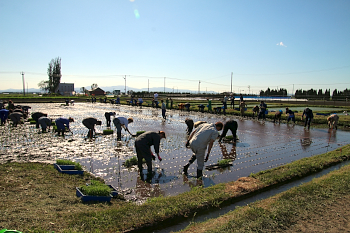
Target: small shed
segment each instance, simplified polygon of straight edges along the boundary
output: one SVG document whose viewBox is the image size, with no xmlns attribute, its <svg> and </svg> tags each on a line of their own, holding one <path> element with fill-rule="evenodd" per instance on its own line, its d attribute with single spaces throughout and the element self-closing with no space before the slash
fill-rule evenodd
<svg viewBox="0 0 350 233">
<path fill-rule="evenodd" d="M 89 90 L 89 94 L 92 95 L 99 96 L 103 95 L 104 96 L 105 95 L 105 91 L 98 87 L 92 90 Z"/>
</svg>

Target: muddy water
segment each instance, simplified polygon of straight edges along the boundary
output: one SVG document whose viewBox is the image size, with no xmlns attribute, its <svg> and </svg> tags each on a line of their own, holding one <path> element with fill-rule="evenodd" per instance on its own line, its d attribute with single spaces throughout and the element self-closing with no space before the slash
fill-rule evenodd
<svg viewBox="0 0 350 233">
<path fill-rule="evenodd" d="M 19 161 L 39 161 L 52 163 L 59 158 L 69 159 L 80 162 L 86 170 L 105 179 L 108 184 L 112 184 L 119 188 L 129 199 L 141 202 L 148 197 L 175 195 L 189 190 L 196 185 L 204 185 L 205 187 L 219 183 L 236 180 L 241 177 L 300 159 L 329 151 L 349 143 L 350 139 L 350 133 L 339 131 L 330 131 L 326 129 L 313 129 L 309 131 L 297 125 L 275 124 L 268 122 L 260 122 L 255 120 L 198 113 L 192 113 L 168 110 L 166 121 L 162 120 L 161 110 L 144 107 L 119 106 L 99 103 L 77 103 L 73 106 L 64 106 L 52 103 L 53 104 L 31 104 L 32 112 L 41 111 L 49 114 L 49 117 L 56 118 L 60 116 L 74 118 L 76 122 L 70 123 L 73 134 L 67 133 L 65 137 L 59 137 L 52 133 L 39 134 L 35 126 L 27 123 L 16 128 L 5 126 L 0 127 L 0 162 Z M 94 117 L 103 121 L 103 125 L 95 127 L 98 132 L 102 132 L 106 127 L 104 115 L 105 111 L 115 111 L 118 116 L 133 117 L 135 121 L 129 125 L 129 129 L 133 134 L 140 130 L 165 131 L 168 139 L 162 139 L 160 154 L 164 161 L 153 161 L 155 175 L 150 183 L 145 183 L 138 178 L 137 168 L 126 169 L 121 165 L 124 161 L 136 155 L 134 148 L 134 140 L 127 132 L 123 134 L 122 142 L 116 142 L 116 135 L 99 135 L 93 140 L 86 139 L 87 130 L 81 123 L 84 117 Z M 232 118 L 238 121 L 238 130 L 239 142 L 235 145 L 229 143 L 219 144 L 215 141 L 209 160 L 206 165 L 214 164 L 225 157 L 233 160 L 233 166 L 224 169 L 210 170 L 204 170 L 204 180 L 198 182 L 194 177 L 196 173 L 196 163 L 190 166 L 188 178 L 182 176 L 182 167 L 189 159 L 192 152 L 184 146 L 186 139 L 186 126 L 184 121 L 188 116 L 195 121 L 202 120 L 214 123 L 218 121 L 224 122 Z"/>
</svg>

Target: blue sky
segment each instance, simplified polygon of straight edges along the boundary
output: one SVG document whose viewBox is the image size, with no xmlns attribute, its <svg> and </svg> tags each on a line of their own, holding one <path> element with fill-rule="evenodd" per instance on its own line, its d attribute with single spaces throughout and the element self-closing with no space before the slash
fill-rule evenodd
<svg viewBox="0 0 350 233">
<path fill-rule="evenodd" d="M 164 87 L 176 90 L 185 89 L 216 92 L 231 91 L 231 72 L 232 74 L 232 92 L 255 93 L 268 88 L 286 88 L 289 93 L 298 89 L 334 89 L 343 90 L 350 87 L 350 0 L 344 0 L 219 0 L 215 1 L 203 0 L 104 0 L 100 1 L 60 0 L 56 1 L 38 0 L 0 0 L 0 90 L 11 88 L 21 89 L 23 87 L 20 72 L 25 72 L 25 81 L 28 88 L 37 88 L 38 82 L 48 79 L 47 74 L 48 63 L 54 58 L 58 57 L 62 59 L 62 82 L 74 82 L 76 87 L 87 87 L 96 82 L 100 87 L 123 85 L 126 77 L 127 89 Z"/>
</svg>

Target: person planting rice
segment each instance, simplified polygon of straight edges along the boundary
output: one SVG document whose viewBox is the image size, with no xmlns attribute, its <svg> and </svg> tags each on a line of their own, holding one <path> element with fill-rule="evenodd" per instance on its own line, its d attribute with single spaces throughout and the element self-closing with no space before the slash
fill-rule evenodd
<svg viewBox="0 0 350 233">
<path fill-rule="evenodd" d="M 261 101 L 261 103 L 259 107 L 260 107 L 260 111 L 258 116 L 258 120 L 262 118 L 264 120 L 266 120 L 266 116 L 265 113 L 266 115 L 267 105 L 263 102 L 265 101 Z"/>
<path fill-rule="evenodd" d="M 287 122 L 288 124 L 290 120 L 294 121 L 292 122 L 295 123 L 295 116 L 293 111 L 291 111 L 287 106 L 286 111 L 286 116 L 288 113 L 288 117 Z"/>
<path fill-rule="evenodd" d="M 235 143 L 237 139 L 236 136 L 238 125 L 236 121 L 234 120 L 230 120 L 228 121 L 224 124 L 223 131 L 224 132 L 220 135 L 219 139 L 219 143 L 221 143 L 222 140 L 225 136 L 226 138 L 226 135 L 228 131 L 229 130 L 230 130 L 233 136 L 233 139 Z"/>
<path fill-rule="evenodd" d="M 69 124 L 70 122 L 74 122 L 74 119 L 70 117 L 67 119 L 68 118 L 59 117 L 61 118 L 57 118 L 55 121 L 57 128 L 57 130 L 58 134 L 57 134 L 59 137 L 61 132 L 63 137 L 64 135 L 64 133 L 67 127 L 68 131 L 70 128 L 69 129 Z"/>
<path fill-rule="evenodd" d="M 22 117 L 23 119 L 23 114 L 19 112 L 14 112 L 10 114 L 9 117 L 12 122 L 13 122 L 13 126 L 16 127 L 18 123 L 19 124 L 21 120 Z"/>
<path fill-rule="evenodd" d="M 284 111 L 280 110 L 276 112 L 274 117 L 274 121 L 273 122 L 275 123 L 277 119 L 280 124 L 282 114 L 283 112 Z"/>
<path fill-rule="evenodd" d="M 208 113 L 212 113 L 213 112 L 212 107 L 212 103 L 210 99 L 208 98 L 207 97 L 207 101 L 208 105 L 207 103 Z"/>
<path fill-rule="evenodd" d="M 0 109 L 0 113 L 1 125 L 5 125 L 7 119 L 9 114 L 9 110 L 5 109 Z"/>
<path fill-rule="evenodd" d="M 259 108 L 259 106 L 255 105 L 252 110 L 253 114 L 252 118 L 253 117 L 254 119 L 254 115 L 258 116 Z"/>
<path fill-rule="evenodd" d="M 48 126 L 50 130 L 50 128 L 52 121 L 52 120 L 44 116 L 43 116 L 38 119 L 38 123 L 39 123 L 42 129 L 42 133 L 45 133 Z"/>
<path fill-rule="evenodd" d="M 34 121 L 35 119 L 36 124 L 36 128 L 40 128 L 39 127 L 38 119 L 43 116 L 47 117 L 47 114 L 40 112 L 35 112 L 31 115 L 33 119 Z"/>
<path fill-rule="evenodd" d="M 105 115 L 107 127 L 110 127 L 111 121 L 111 116 L 115 117 L 114 116 L 117 114 L 114 112 L 105 112 Z"/>
<path fill-rule="evenodd" d="M 308 125 L 308 129 L 310 129 L 310 125 L 312 120 L 314 116 L 312 110 L 307 107 L 307 108 L 304 109 L 302 116 L 302 121 L 304 117 L 305 114 L 305 122 L 304 127 L 305 129 L 306 125 Z"/>
<path fill-rule="evenodd" d="M 339 116 L 337 114 L 334 114 L 330 115 L 327 119 L 329 128 L 333 128 L 331 129 L 335 128 L 337 131 L 337 125 L 339 120 Z"/>
<path fill-rule="evenodd" d="M 194 123 L 192 119 L 188 118 L 187 119 L 186 117 L 185 122 L 187 126 L 186 132 L 188 136 L 190 135 L 193 129 L 194 125 Z"/>
<path fill-rule="evenodd" d="M 239 105 L 240 107 L 240 113 L 241 117 L 244 117 L 245 108 L 248 106 L 246 105 L 245 101 L 241 101 Z"/>
<path fill-rule="evenodd" d="M 136 136 L 131 133 L 128 128 L 128 124 L 132 123 L 133 122 L 133 118 L 128 118 L 128 119 L 124 117 L 118 117 L 114 118 L 113 122 L 117 130 L 117 140 L 120 141 L 121 141 L 121 135 L 122 127 L 123 127 L 125 131 L 129 132 L 129 134 L 132 136 Z"/>
<path fill-rule="evenodd" d="M 186 146 L 188 146 L 193 150 L 193 154 L 188 163 L 184 166 L 183 170 L 183 174 L 187 176 L 188 174 L 188 169 L 191 164 L 197 159 L 197 178 L 201 178 L 203 174 L 204 163 L 208 161 L 209 155 L 211 151 L 213 144 L 215 140 L 219 135 L 218 131 L 222 130 L 223 126 L 223 122 L 217 122 L 214 124 L 206 123 L 199 125 L 197 129 L 192 133 L 187 141 Z M 208 152 L 205 158 L 205 153 L 208 146 Z"/>
<path fill-rule="evenodd" d="M 144 158 L 146 161 L 148 173 L 147 172 L 147 177 L 148 179 L 152 178 L 152 159 L 155 160 L 155 156 L 153 154 L 151 150 L 151 146 L 153 145 L 155 152 L 157 155 L 159 161 L 163 161 L 159 154 L 160 141 L 162 138 L 166 138 L 165 132 L 160 130 L 157 134 L 157 132 L 148 131 L 143 133 L 135 139 L 135 145 L 138 161 L 138 166 L 141 179 L 143 179 L 143 174 L 142 159 Z"/>
<path fill-rule="evenodd" d="M 161 100 L 161 104 L 162 114 L 163 119 L 166 120 L 166 105 L 163 100 Z"/>
<path fill-rule="evenodd" d="M 100 125 L 103 123 L 95 118 L 91 117 L 90 117 L 88 118 L 83 119 L 83 122 L 82 120 L 83 125 L 89 129 L 87 137 L 91 139 L 92 139 L 93 136 L 95 131 L 95 125 Z"/>
</svg>

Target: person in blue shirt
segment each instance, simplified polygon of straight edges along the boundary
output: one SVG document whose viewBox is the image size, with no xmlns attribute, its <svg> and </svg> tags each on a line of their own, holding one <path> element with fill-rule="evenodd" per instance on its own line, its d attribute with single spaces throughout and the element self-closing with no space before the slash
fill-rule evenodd
<svg viewBox="0 0 350 233">
<path fill-rule="evenodd" d="M 4 125 L 5 124 L 9 114 L 9 110 L 5 109 L 0 109 L 0 113 L 1 125 Z"/>
<path fill-rule="evenodd" d="M 304 127 L 305 129 L 306 125 L 308 125 L 308 129 L 310 129 L 311 120 L 312 121 L 314 116 L 312 110 L 307 107 L 303 112 L 302 117 L 302 121 L 305 115 L 305 122 Z"/>
<path fill-rule="evenodd" d="M 74 119 L 70 117 L 67 119 L 68 118 L 59 117 L 61 118 L 57 118 L 55 121 L 57 128 L 58 136 L 60 136 L 61 132 L 63 137 L 64 135 L 64 131 L 65 133 L 66 127 L 69 131 L 69 124 L 70 122 L 74 122 Z"/>
<path fill-rule="evenodd" d="M 266 114 L 267 106 L 264 102 L 265 101 L 261 101 L 261 103 L 259 107 L 260 107 L 260 111 L 258 116 L 258 120 L 262 118 L 264 120 L 266 119 L 266 115 L 264 114 Z"/>
<path fill-rule="evenodd" d="M 290 120 L 294 121 L 292 122 L 295 123 L 295 116 L 293 111 L 291 111 L 287 106 L 286 110 L 286 114 L 289 114 L 287 121 L 288 124 Z"/>
</svg>

